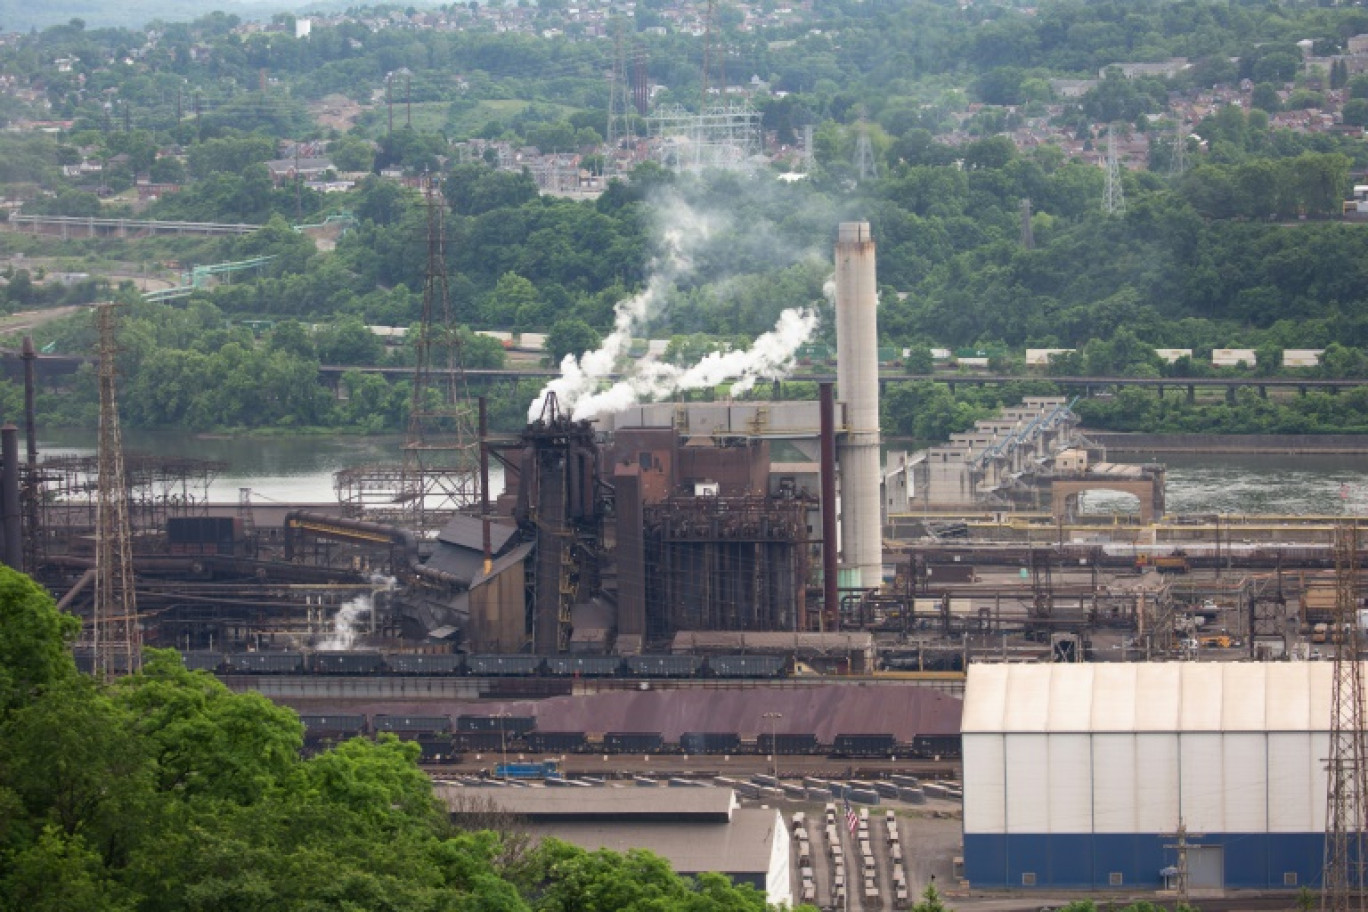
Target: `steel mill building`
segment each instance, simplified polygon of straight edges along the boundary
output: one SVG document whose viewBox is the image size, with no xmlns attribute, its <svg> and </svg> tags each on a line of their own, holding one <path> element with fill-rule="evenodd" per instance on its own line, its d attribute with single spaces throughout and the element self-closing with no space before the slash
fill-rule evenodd
<svg viewBox="0 0 1368 912">
<path fill-rule="evenodd" d="M 1174 885 L 1185 853 L 1189 888 L 1285 888 L 1319 884 L 1323 859 L 1332 672 L 1332 663 L 1144 663 L 970 666 L 963 715 L 965 875 L 975 887 L 1158 888 Z"/>
</svg>

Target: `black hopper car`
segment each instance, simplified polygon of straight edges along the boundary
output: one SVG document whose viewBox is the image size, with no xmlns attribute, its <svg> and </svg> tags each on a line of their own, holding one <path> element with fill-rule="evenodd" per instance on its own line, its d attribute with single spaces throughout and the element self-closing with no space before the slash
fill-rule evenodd
<svg viewBox="0 0 1368 912">
<path fill-rule="evenodd" d="M 751 655 L 728 655 L 703 657 L 682 655 L 594 656 L 474 655 L 355 651 L 269 652 L 183 652 L 185 667 L 223 674 L 244 675 L 272 674 L 365 675 L 461 676 L 519 678 L 600 678 L 665 679 L 702 678 L 763 680 L 787 677 L 792 664 L 787 656 Z"/>
<path fill-rule="evenodd" d="M 659 731 L 616 731 L 594 736 L 583 732 L 538 729 L 536 717 L 462 714 L 454 718 L 443 715 L 304 715 L 300 717 L 305 727 L 305 751 L 314 751 L 346 739 L 386 733 L 421 744 L 423 761 L 436 762 L 459 758 L 468 753 L 496 755 L 502 753 L 639 755 L 768 754 L 776 747 L 779 754 L 861 758 L 958 759 L 960 752 L 958 736 L 919 736 L 908 743 L 896 742 L 892 735 L 837 735 L 831 743 L 823 743 L 812 733 L 784 733 L 745 741 L 736 732 L 687 732 L 670 741 Z"/>
</svg>

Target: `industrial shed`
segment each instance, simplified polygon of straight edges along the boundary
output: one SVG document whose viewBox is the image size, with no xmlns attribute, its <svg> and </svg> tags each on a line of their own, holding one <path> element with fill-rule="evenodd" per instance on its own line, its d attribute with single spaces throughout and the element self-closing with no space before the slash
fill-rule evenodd
<svg viewBox="0 0 1368 912">
<path fill-rule="evenodd" d="M 457 820 L 469 806 L 483 813 L 491 809 L 514 816 L 533 838 L 556 837 L 590 851 L 605 849 L 621 853 L 642 847 L 667 860 L 676 873 L 687 876 L 716 871 L 734 882 L 750 884 L 762 892 L 771 906 L 793 905 L 789 834 L 781 813 L 771 808 L 741 808 L 732 789 L 726 788 L 489 788 L 476 790 L 440 783 L 436 791 Z M 473 806 L 466 799 L 473 790 L 479 793 Z"/>
<path fill-rule="evenodd" d="M 972 665 L 968 673 L 963 715 L 965 875 L 974 886 L 1103 888 L 1164 887 L 1163 870 L 1177 865 L 1177 832 L 1181 823 L 1187 831 L 1190 888 L 1279 888 L 1318 884 L 1322 867 L 1332 663 L 1296 663 L 1174 663 L 1055 665 Z"/>
</svg>

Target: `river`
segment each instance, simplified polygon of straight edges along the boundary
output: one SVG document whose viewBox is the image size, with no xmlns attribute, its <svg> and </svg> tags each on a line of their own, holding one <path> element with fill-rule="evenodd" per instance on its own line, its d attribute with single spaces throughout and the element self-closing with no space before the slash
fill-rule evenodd
<svg viewBox="0 0 1368 912">
<path fill-rule="evenodd" d="M 1263 454 L 1169 454 L 1163 460 L 1168 467 L 1166 505 L 1172 513 L 1368 514 L 1368 454 L 1285 455 Z M 255 499 L 293 503 L 334 502 L 333 473 L 342 468 L 398 462 L 401 458 L 401 440 L 396 437 L 350 437 L 330 436 L 243 438 L 192 435 L 174 432 L 129 432 L 125 434 L 125 451 L 225 462 L 228 467 L 213 478 L 209 490 L 210 501 L 237 502 L 242 487 L 251 488 Z M 53 433 L 39 443 L 41 455 L 87 455 L 93 453 L 92 433 Z M 1133 512 L 1137 503 L 1131 496 L 1096 491 L 1084 496 L 1083 510 L 1096 513 Z M 493 467 L 495 491 L 499 486 L 497 462 Z"/>
</svg>

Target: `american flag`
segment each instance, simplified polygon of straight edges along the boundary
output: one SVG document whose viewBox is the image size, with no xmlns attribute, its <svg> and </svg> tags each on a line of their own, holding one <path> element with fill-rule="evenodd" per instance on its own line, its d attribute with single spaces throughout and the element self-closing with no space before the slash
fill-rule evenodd
<svg viewBox="0 0 1368 912">
<path fill-rule="evenodd" d="M 849 832 L 853 835 L 856 831 L 858 826 L 858 816 L 853 808 L 852 810 L 847 797 L 844 799 L 844 808 L 846 820 Z"/>
</svg>

